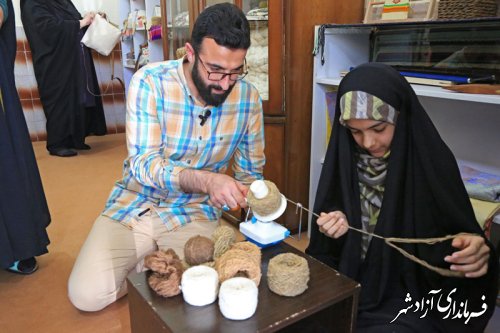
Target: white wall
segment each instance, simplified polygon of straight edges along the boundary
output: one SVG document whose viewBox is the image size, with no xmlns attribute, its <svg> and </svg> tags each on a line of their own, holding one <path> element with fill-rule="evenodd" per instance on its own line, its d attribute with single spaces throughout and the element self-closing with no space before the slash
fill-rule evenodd
<svg viewBox="0 0 500 333">
<path fill-rule="evenodd" d="M 121 22 L 119 22 L 119 0 L 72 0 L 76 7 L 82 14 L 88 11 L 101 11 L 106 13 L 112 22 L 121 26 Z M 20 4 L 20 0 L 13 0 L 14 9 L 16 14 L 16 26 L 23 26 L 20 18 L 20 10 L 19 6 Z"/>
<path fill-rule="evenodd" d="M 121 22 L 119 22 L 119 0 L 72 0 L 75 6 L 82 14 L 91 11 L 97 11 L 106 13 L 110 21 L 121 26 Z"/>
</svg>

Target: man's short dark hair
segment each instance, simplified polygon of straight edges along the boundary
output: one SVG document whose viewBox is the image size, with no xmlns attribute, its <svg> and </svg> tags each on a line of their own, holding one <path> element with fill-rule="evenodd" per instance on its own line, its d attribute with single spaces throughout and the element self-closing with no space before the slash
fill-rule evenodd
<svg viewBox="0 0 500 333">
<path fill-rule="evenodd" d="M 195 22 L 191 36 L 191 43 L 196 53 L 199 53 L 202 41 L 206 37 L 214 39 L 218 45 L 234 49 L 248 49 L 250 46 L 250 30 L 248 21 L 242 11 L 236 6 L 230 3 L 219 3 L 211 6 L 202 11 Z"/>
</svg>

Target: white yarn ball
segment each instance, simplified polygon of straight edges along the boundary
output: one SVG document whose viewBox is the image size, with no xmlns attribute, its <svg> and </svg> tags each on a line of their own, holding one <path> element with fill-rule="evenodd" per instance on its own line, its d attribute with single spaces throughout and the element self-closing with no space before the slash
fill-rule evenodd
<svg viewBox="0 0 500 333">
<path fill-rule="evenodd" d="M 183 273 L 181 281 L 181 288 L 184 300 L 188 303 L 195 306 L 202 306 L 213 303 L 217 297 L 219 280 L 217 271 L 211 267 L 200 265 L 198 266 L 194 266 L 188 269 Z"/>
<path fill-rule="evenodd" d="M 219 306 L 222 314 L 227 318 L 233 320 L 243 320 L 249 318 L 255 313 L 258 302 L 258 289 L 255 283 L 250 279 L 243 277 L 235 277 L 222 282 L 219 292 Z"/>
</svg>

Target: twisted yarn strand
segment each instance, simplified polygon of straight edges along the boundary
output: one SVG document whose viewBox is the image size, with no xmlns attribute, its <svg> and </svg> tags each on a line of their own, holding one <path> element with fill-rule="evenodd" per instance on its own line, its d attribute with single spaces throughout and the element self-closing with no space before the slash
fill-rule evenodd
<svg viewBox="0 0 500 333">
<path fill-rule="evenodd" d="M 432 244 L 445 241 L 464 235 L 473 235 L 478 236 L 477 234 L 465 233 L 460 233 L 453 235 L 447 235 L 442 237 L 428 238 L 407 238 L 385 237 L 350 226 L 348 226 L 349 229 L 377 238 L 384 240 L 385 243 L 398 251 L 405 257 L 437 273 L 443 276 L 450 277 L 462 277 L 466 275 L 462 272 L 454 271 L 431 265 L 424 260 L 420 259 L 394 244 L 395 243 L 415 244 L 416 243 L 433 245 Z M 301 209 L 305 210 L 317 217 L 321 217 L 318 214 L 306 208 L 301 205 Z M 286 200 L 295 205 L 300 205 L 289 199 L 287 197 Z"/>
</svg>

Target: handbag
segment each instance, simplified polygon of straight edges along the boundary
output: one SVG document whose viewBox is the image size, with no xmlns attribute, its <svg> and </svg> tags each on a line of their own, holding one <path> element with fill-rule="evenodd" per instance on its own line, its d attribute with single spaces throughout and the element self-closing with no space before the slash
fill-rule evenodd
<svg viewBox="0 0 500 333">
<path fill-rule="evenodd" d="M 120 39 L 121 33 L 120 29 L 119 29 L 105 19 L 100 15 L 96 14 L 93 20 L 82 39 L 81 42 L 88 47 L 93 49 L 99 53 L 103 55 L 108 56 L 111 52 Z"/>
</svg>

